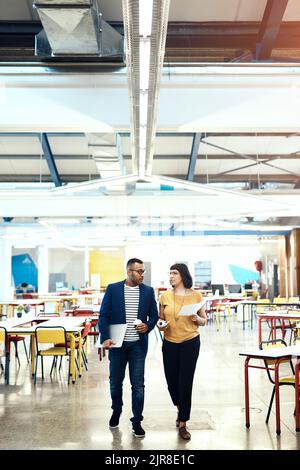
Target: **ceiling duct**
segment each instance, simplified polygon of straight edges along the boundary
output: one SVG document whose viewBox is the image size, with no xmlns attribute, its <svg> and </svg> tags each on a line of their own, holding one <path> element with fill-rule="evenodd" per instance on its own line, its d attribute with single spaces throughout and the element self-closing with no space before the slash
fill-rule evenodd
<svg viewBox="0 0 300 470">
<path fill-rule="evenodd" d="M 88 150 L 89 154 L 94 160 L 101 179 L 114 178 L 126 175 L 126 171 L 121 145 L 121 138 L 119 134 L 105 133 L 90 133 L 86 135 L 88 142 Z M 99 189 L 106 194 L 131 194 L 135 188 L 135 183 L 125 183 L 121 182 L 109 188 L 105 188 Z"/>
<path fill-rule="evenodd" d="M 110 57 L 123 55 L 123 37 L 113 28 L 108 23 L 103 20 L 102 15 L 98 10 L 97 0 L 38 0 L 33 2 L 33 5 L 37 10 L 44 29 L 36 36 L 35 47 L 35 55 L 40 56 L 87 56 Z"/>
<path fill-rule="evenodd" d="M 126 173 L 124 165 L 124 162 L 121 150 L 118 146 L 118 138 L 115 134 L 105 133 L 90 133 L 86 135 L 88 142 L 88 153 L 94 160 L 101 178 L 108 178 L 120 176 Z"/>
</svg>

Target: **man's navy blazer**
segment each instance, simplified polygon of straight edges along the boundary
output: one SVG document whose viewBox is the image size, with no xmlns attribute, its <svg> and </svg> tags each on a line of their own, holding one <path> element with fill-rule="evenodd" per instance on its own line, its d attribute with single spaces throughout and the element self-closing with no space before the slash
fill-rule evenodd
<svg viewBox="0 0 300 470">
<path fill-rule="evenodd" d="M 109 325 L 114 324 L 126 324 L 124 286 L 125 281 L 118 282 L 108 285 L 101 304 L 99 319 L 99 328 L 102 343 L 106 340 L 110 338 L 109 331 Z M 149 327 L 147 333 L 140 334 L 140 338 L 143 342 L 146 352 L 148 345 L 148 334 L 156 325 L 158 318 L 158 311 L 153 287 L 142 284 L 139 285 L 140 294 L 139 295 L 138 318 Z"/>
</svg>

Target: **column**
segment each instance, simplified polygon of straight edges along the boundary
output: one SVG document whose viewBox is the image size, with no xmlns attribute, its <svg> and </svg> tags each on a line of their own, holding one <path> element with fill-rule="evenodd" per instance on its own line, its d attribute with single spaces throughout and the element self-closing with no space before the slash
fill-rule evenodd
<svg viewBox="0 0 300 470">
<path fill-rule="evenodd" d="M 14 289 L 12 285 L 12 245 L 8 238 L 0 238 L 0 267 L 1 265 L 0 274 L 0 300 L 12 300 L 14 296 Z"/>
<path fill-rule="evenodd" d="M 39 295 L 42 295 L 48 293 L 49 287 L 49 270 L 48 266 L 49 264 L 49 260 L 48 247 L 46 246 L 39 246 L 38 249 L 38 291 Z"/>
<path fill-rule="evenodd" d="M 279 295 L 282 297 L 289 297 L 291 294 L 291 287 L 289 283 L 290 276 L 291 256 L 291 251 L 290 238 L 287 234 L 287 236 L 282 236 L 280 237 L 278 246 L 279 248 L 278 256 L 279 260 L 278 266 L 279 288 Z"/>
<path fill-rule="evenodd" d="M 292 288 L 293 286 L 292 296 L 300 296 L 300 229 L 297 228 L 292 230 L 291 237 L 291 259 L 292 277 L 293 281 Z"/>
<path fill-rule="evenodd" d="M 85 247 L 84 258 L 84 286 L 86 287 L 90 286 L 89 271 L 90 253 L 90 251 L 88 247 Z"/>
</svg>

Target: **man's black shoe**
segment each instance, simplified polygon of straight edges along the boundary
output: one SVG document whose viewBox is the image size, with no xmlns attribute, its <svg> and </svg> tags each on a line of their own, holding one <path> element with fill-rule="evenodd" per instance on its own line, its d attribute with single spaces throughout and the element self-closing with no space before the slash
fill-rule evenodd
<svg viewBox="0 0 300 470">
<path fill-rule="evenodd" d="M 135 437 L 139 438 L 143 438 L 145 436 L 145 432 L 140 423 L 141 422 L 134 422 L 136 423 L 132 423 L 132 431 Z"/>
<path fill-rule="evenodd" d="M 114 411 L 110 419 L 109 423 L 109 427 L 113 429 L 113 428 L 117 428 L 119 425 L 119 423 L 120 413 L 118 413 Z"/>
</svg>

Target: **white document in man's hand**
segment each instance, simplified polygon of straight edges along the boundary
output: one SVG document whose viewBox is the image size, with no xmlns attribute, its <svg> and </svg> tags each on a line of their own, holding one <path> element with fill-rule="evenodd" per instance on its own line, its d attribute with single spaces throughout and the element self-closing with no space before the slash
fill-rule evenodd
<svg viewBox="0 0 300 470">
<path fill-rule="evenodd" d="M 181 309 L 179 313 L 179 315 L 184 316 L 192 316 L 194 315 L 205 305 L 206 301 L 207 300 L 204 300 L 199 303 L 194 304 L 184 305 Z"/>
<path fill-rule="evenodd" d="M 113 325 L 109 325 L 110 338 L 115 344 L 110 347 L 112 348 L 116 348 L 121 347 L 123 342 L 127 326 L 127 324 L 111 324 Z M 100 342 L 100 334 L 98 337 L 98 342 L 94 345 L 98 348 L 103 346 Z"/>
<path fill-rule="evenodd" d="M 121 347 L 123 342 L 127 326 L 127 324 L 113 324 L 109 326 L 110 336 L 110 338 L 115 344 L 110 347 L 118 348 L 116 347 Z"/>
</svg>

